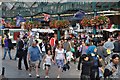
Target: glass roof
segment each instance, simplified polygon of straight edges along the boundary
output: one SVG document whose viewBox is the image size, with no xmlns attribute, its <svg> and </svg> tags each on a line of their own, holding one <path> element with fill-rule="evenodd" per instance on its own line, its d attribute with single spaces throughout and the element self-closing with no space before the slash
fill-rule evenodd
<svg viewBox="0 0 120 80">
<path fill-rule="evenodd" d="M 98 11 L 113 10 L 115 10 L 120 11 L 120 1 L 118 2 L 90 2 L 91 1 L 89 0 L 89 2 L 66 2 L 67 1 L 71 1 L 69 0 L 52 0 L 54 2 L 51 2 L 51 0 L 44 0 L 45 1 L 47 2 L 43 2 L 42 1 L 42 0 L 31 0 L 32 2 L 29 1 L 28 3 L 27 0 L 24 0 L 24 2 L 20 2 L 21 1 L 19 0 L 16 1 L 20 1 L 19 2 L 15 2 L 15 1 L 15 0 L 13 0 L 14 2 L 6 2 L 2 2 L 1 6 L 2 8 L 2 17 L 14 17 L 19 14 L 21 14 L 23 16 L 32 16 L 36 15 L 40 13 L 44 13 L 45 11 L 45 13 L 54 14 L 64 14 L 68 12 L 68 11 L 72 11 L 70 12 L 75 11 L 82 10 L 86 12 L 91 12 L 95 10 Z M 113 1 L 117 1 L 119 0 L 115 0 Z M 41 1 L 40 3 L 39 1 L 40 1 Z"/>
</svg>

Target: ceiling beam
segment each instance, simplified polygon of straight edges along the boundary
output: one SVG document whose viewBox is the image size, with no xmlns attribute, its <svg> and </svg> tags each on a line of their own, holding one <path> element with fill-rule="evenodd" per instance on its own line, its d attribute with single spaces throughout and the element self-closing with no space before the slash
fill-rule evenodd
<svg viewBox="0 0 120 80">
<path fill-rule="evenodd" d="M 53 3 L 47 3 L 47 2 L 43 4 L 43 3 L 34 2 L 39 5 L 38 7 L 34 7 L 28 8 L 30 7 L 26 8 L 22 6 L 24 6 L 24 1 L 22 5 L 20 2 L 16 3 L 14 6 L 14 8 L 17 4 L 18 5 L 21 7 L 15 10 L 9 10 L 5 11 L 3 10 L 2 12 L 3 16 L 8 17 L 14 17 L 19 14 L 22 14 L 22 16 L 31 16 L 43 13 L 56 14 L 63 14 L 67 11 L 78 10 L 82 10 L 86 12 L 93 11 L 93 9 L 91 7 L 91 3 L 79 2 L 74 2 L 60 3 L 55 3 L 57 4 Z M 102 8 L 100 8 L 96 7 L 96 11 L 109 10 L 112 8 L 116 8 L 114 9 L 119 8 L 120 8 L 120 6 L 114 6 L 113 4 L 113 6 L 109 3 L 105 3 L 102 7 L 102 5 L 101 3 Z M 105 7 L 106 5 L 110 6 L 106 8 Z M 117 4 L 116 2 L 115 4 Z"/>
</svg>

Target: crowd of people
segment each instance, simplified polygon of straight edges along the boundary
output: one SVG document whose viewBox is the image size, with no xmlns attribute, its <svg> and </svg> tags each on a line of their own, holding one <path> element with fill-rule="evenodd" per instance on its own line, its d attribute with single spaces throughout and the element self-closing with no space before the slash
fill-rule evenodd
<svg viewBox="0 0 120 80">
<path fill-rule="evenodd" d="M 81 71 L 81 73 L 80 78 L 83 80 L 99 80 L 103 78 L 109 79 L 119 78 L 120 76 L 119 68 L 120 50 L 120 36 L 119 34 L 117 38 L 110 37 L 109 39 L 108 37 L 108 41 L 102 40 L 96 43 L 87 37 L 81 35 L 78 37 L 69 37 L 65 39 L 61 39 L 60 41 L 57 40 L 57 36 L 55 35 L 51 37 L 47 38 L 47 40 L 43 39 L 43 37 L 36 38 L 35 36 L 27 36 L 26 34 L 21 36 L 18 35 L 18 38 L 16 46 L 16 54 L 14 59 L 19 58 L 18 63 L 18 70 L 22 70 L 21 65 L 22 60 L 24 60 L 24 64 L 26 69 L 29 73 L 30 78 L 32 76 L 31 73 L 31 72 L 34 68 L 36 72 L 36 77 L 39 78 L 39 69 L 41 65 L 41 62 L 43 62 L 42 66 L 45 71 L 45 78 L 49 78 L 49 71 L 52 64 L 57 64 L 58 68 L 57 74 L 58 72 L 57 78 L 59 78 L 61 77 L 61 73 L 63 70 L 63 68 L 67 68 L 71 65 L 68 65 L 73 62 L 75 63 L 73 64 L 77 63 L 77 59 L 79 58 L 77 69 Z M 4 54 L 3 59 L 4 61 L 7 53 L 7 50 L 10 58 L 11 61 L 12 59 L 10 51 L 14 48 L 13 47 L 11 40 L 10 41 L 9 36 L 6 36 L 4 40 Z"/>
</svg>

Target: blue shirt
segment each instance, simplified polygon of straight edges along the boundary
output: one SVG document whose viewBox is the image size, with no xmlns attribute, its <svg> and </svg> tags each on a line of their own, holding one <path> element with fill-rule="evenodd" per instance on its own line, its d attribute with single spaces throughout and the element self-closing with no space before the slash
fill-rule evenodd
<svg viewBox="0 0 120 80">
<path fill-rule="evenodd" d="M 7 47 L 8 49 L 8 39 L 5 39 L 4 42 L 4 47 Z"/>
<path fill-rule="evenodd" d="M 36 61 L 41 59 L 41 55 L 39 50 L 37 46 L 36 47 L 32 47 L 32 46 L 28 48 L 28 52 L 30 55 L 30 60 L 32 61 Z"/>
</svg>

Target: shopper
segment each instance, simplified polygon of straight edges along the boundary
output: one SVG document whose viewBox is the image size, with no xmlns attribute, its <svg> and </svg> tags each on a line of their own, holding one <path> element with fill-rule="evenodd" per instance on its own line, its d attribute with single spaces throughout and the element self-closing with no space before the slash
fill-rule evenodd
<svg viewBox="0 0 120 80">
<path fill-rule="evenodd" d="M 11 54 L 11 50 L 9 46 L 9 44 L 12 44 L 11 39 L 8 38 L 10 37 L 6 35 L 6 36 L 4 40 L 4 55 L 3 59 L 4 61 L 7 53 L 8 52 L 10 60 L 12 60 Z"/>
<path fill-rule="evenodd" d="M 17 56 L 18 47 L 18 43 L 20 39 L 20 38 L 19 34 L 17 37 L 16 46 L 16 52 L 14 60 L 16 60 L 17 59 L 16 54 Z"/>
<path fill-rule="evenodd" d="M 18 42 L 17 49 L 18 47 L 16 57 L 18 57 L 19 58 L 18 63 L 18 70 L 22 70 L 21 66 L 22 62 L 22 58 L 24 60 L 24 64 L 27 71 L 28 69 L 27 56 L 27 48 L 25 46 L 25 40 L 24 42 L 25 37 L 21 37 L 21 38 Z"/>
<path fill-rule="evenodd" d="M 32 74 L 31 76 L 32 67 L 36 66 L 35 67 L 36 75 L 37 78 L 41 77 L 39 75 L 39 68 L 38 70 L 39 61 L 42 57 L 42 55 L 41 55 L 39 50 L 37 46 L 35 41 L 33 41 L 32 46 L 31 45 L 28 49 L 28 54 L 29 68 L 29 75 L 31 78 Z"/>
<path fill-rule="evenodd" d="M 92 45 L 88 47 L 87 54 L 90 56 L 90 60 L 94 63 L 92 65 L 91 76 L 91 80 L 98 80 L 99 76 L 99 61 L 97 53 L 97 49 L 96 46 Z"/>
<path fill-rule="evenodd" d="M 104 72 L 104 76 L 106 80 L 115 80 L 120 78 L 120 72 L 119 68 L 120 70 L 119 62 L 120 56 L 118 54 L 114 54 L 112 57 L 112 62 L 108 64 L 105 68 Z"/>
<path fill-rule="evenodd" d="M 88 47 L 83 40 L 81 46 L 80 44 L 79 53 L 80 53 L 78 65 L 78 66 L 76 67 L 80 67 L 81 63 L 81 59 L 82 61 L 81 56 L 84 54 L 88 54 L 86 53 L 88 48 Z M 79 70 L 81 68 L 77 69 Z"/>
<path fill-rule="evenodd" d="M 37 46 L 39 50 L 41 55 L 42 55 L 42 52 L 39 44 L 41 44 L 37 41 L 39 40 L 35 40 Z M 40 68 L 41 60 L 39 60 L 39 63 L 38 68 Z"/>
<path fill-rule="evenodd" d="M 55 55 L 54 59 L 57 64 L 58 68 L 58 74 L 57 78 L 60 78 L 60 75 L 62 71 L 62 68 L 66 60 L 65 61 L 65 56 L 64 52 L 63 45 L 59 43 L 57 48 L 55 50 Z"/>
<path fill-rule="evenodd" d="M 47 49 L 47 54 L 45 55 L 43 59 L 43 63 L 45 66 L 45 78 L 49 78 L 49 74 L 48 76 L 50 68 L 53 60 L 52 57 L 50 49 L 48 51 Z"/>
<path fill-rule="evenodd" d="M 92 67 L 92 61 L 91 63 L 90 59 L 87 54 L 83 54 L 81 58 L 82 58 L 82 69 L 81 76 L 81 80 L 90 80 L 91 71 Z"/>
</svg>

